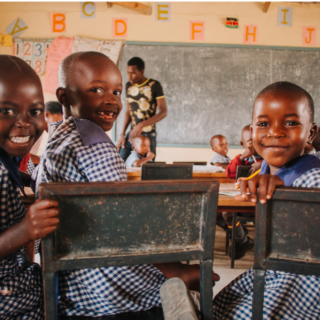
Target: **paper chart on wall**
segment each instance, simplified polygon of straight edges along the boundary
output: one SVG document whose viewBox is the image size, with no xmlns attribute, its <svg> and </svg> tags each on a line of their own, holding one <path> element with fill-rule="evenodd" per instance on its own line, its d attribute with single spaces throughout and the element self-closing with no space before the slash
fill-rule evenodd
<svg viewBox="0 0 320 320">
<path fill-rule="evenodd" d="M 72 48 L 72 53 L 76 52 L 93 51 L 101 52 L 102 53 L 109 57 L 114 63 L 117 63 L 123 43 L 123 41 L 121 40 L 97 40 L 84 37 L 79 37 L 75 36 Z"/>
<path fill-rule="evenodd" d="M 49 48 L 48 53 L 47 70 L 45 76 L 45 81 L 44 92 L 55 93 L 58 86 L 58 71 L 60 63 L 62 62 L 64 58 L 71 54 L 74 37 L 56 37 Z"/>
<path fill-rule="evenodd" d="M 47 50 L 51 44 L 55 39 L 47 39 L 27 38 L 22 39 L 14 39 L 14 55 L 22 59 L 28 63 L 35 71 L 39 76 L 44 75 L 45 71 L 47 56 Z"/>
</svg>

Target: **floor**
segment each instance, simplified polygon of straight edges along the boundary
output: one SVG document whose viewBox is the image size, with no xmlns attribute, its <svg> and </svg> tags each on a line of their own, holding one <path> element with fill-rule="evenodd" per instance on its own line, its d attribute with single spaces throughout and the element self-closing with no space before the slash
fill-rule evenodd
<svg viewBox="0 0 320 320">
<path fill-rule="evenodd" d="M 214 295 L 215 295 L 228 284 L 239 275 L 248 269 L 253 266 L 254 258 L 254 254 L 253 249 L 246 254 L 242 259 L 235 261 L 235 265 L 234 269 L 230 269 L 231 261 L 229 257 L 225 255 L 225 231 L 217 226 L 216 229 L 216 233 L 214 251 L 214 272 L 220 275 L 220 281 L 216 282 L 214 289 Z M 254 226 L 248 226 L 249 234 L 250 238 L 254 238 Z"/>
</svg>

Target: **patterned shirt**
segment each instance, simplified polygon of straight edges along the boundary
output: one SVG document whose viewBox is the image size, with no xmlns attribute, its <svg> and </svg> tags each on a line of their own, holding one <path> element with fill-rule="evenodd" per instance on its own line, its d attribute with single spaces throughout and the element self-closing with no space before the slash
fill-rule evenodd
<svg viewBox="0 0 320 320">
<path fill-rule="evenodd" d="M 29 263 L 26 253 L 26 246 L 0 260 L 0 319 L 5 320 L 16 319 L 24 313 L 23 319 L 43 319 L 43 302 L 42 293 L 41 270 L 38 264 Z M 24 217 L 26 212 L 20 192 L 20 189 L 11 181 L 9 173 L 1 161 L 0 163 L 0 188 L 1 192 L 0 201 L 0 233 L 2 233 L 21 221 Z"/>
<path fill-rule="evenodd" d="M 130 106 L 131 126 L 133 128 L 139 123 L 152 117 L 156 114 L 157 103 L 157 99 L 165 98 L 164 97 L 163 89 L 159 81 L 148 79 L 143 83 L 137 86 L 137 84 L 133 85 L 129 82 L 126 85 L 126 90 L 127 100 Z M 155 132 L 156 129 L 155 124 L 153 124 L 143 128 L 142 132 L 147 133 Z"/>
<path fill-rule="evenodd" d="M 303 275 L 277 271 L 267 270 L 265 278 L 264 301 L 264 310 L 263 319 L 320 319 L 320 306 L 319 302 L 320 282 L 320 277 L 311 275 Z M 226 319 L 251 320 L 252 315 L 253 282 L 254 276 L 254 272 L 252 268 L 235 279 L 216 296 L 213 303 L 214 311 L 213 319 Z M 293 182 L 292 187 L 320 188 L 320 168 L 313 168 L 303 174 Z"/>
<path fill-rule="evenodd" d="M 131 311 L 147 310 L 160 304 L 159 290 L 161 285 L 166 279 L 160 271 L 151 265 L 138 265 L 134 266 L 113 267 L 94 269 L 85 269 L 73 271 L 59 272 L 59 314 L 71 316 L 90 316 L 97 317 Z M 58 127 L 49 140 L 41 159 L 36 183 L 37 187 L 41 182 L 82 181 L 123 181 L 127 179 L 126 168 L 124 163 L 111 140 L 101 128 L 91 121 L 71 117 Z"/>
</svg>

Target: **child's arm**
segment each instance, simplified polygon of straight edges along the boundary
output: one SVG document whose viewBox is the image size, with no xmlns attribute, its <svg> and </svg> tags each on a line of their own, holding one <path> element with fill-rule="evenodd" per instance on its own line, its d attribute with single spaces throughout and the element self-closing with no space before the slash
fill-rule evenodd
<svg viewBox="0 0 320 320">
<path fill-rule="evenodd" d="M 251 175 L 255 172 L 259 170 L 261 167 L 262 161 L 257 161 L 259 162 L 256 162 L 251 165 L 251 169 L 249 170 L 249 174 Z"/>
<path fill-rule="evenodd" d="M 48 234 L 56 230 L 59 220 L 58 216 L 59 214 L 58 202 L 55 200 L 37 200 L 34 204 L 30 206 L 23 220 L 0 234 L 0 260 L 4 258 L 30 242 L 44 237 Z"/>
<path fill-rule="evenodd" d="M 227 168 L 228 164 L 229 163 L 222 163 L 216 162 L 215 161 L 214 166 L 219 166 L 224 168 L 225 170 Z"/>
<path fill-rule="evenodd" d="M 232 159 L 230 162 L 227 166 L 226 168 L 226 172 L 225 172 L 227 177 L 235 179 L 236 178 L 236 174 L 237 166 L 242 165 L 243 165 L 243 163 L 240 159 L 241 154 Z"/>
<path fill-rule="evenodd" d="M 130 112 L 130 106 L 128 102 L 127 100 L 127 108 L 125 114 L 124 120 L 123 129 L 118 142 L 116 146 L 119 152 L 121 145 L 121 148 L 125 148 L 126 139 L 125 137 L 125 133 L 127 128 L 131 121 Z"/>
<path fill-rule="evenodd" d="M 145 158 L 137 160 L 132 164 L 132 167 L 141 167 L 143 163 L 144 164 L 148 162 L 154 158 L 155 156 L 155 154 L 154 153 L 150 151 Z"/>
<path fill-rule="evenodd" d="M 199 288 L 200 280 L 200 269 L 199 265 L 191 265 L 183 264 L 179 262 L 174 263 L 164 263 L 154 264 L 154 266 L 160 270 L 166 278 L 170 279 L 171 278 L 178 277 L 182 279 L 186 284 L 189 290 L 200 291 L 200 286 Z M 212 272 L 212 281 L 214 286 L 215 281 L 219 281 L 220 278 L 219 275 Z"/>
<path fill-rule="evenodd" d="M 240 187 L 241 195 L 235 196 L 236 200 L 241 201 L 246 201 L 257 202 L 257 190 L 260 197 L 260 203 L 266 203 L 267 199 L 271 199 L 271 198 L 277 186 L 284 186 L 282 179 L 275 175 L 265 174 L 267 175 L 259 175 L 249 180 L 240 180 Z M 249 195 L 247 193 L 249 188 Z"/>
<path fill-rule="evenodd" d="M 252 145 L 251 145 L 249 146 L 248 146 L 240 157 L 239 156 L 240 161 L 245 161 L 243 160 L 249 157 L 254 155 L 255 153 L 255 151 Z"/>
</svg>

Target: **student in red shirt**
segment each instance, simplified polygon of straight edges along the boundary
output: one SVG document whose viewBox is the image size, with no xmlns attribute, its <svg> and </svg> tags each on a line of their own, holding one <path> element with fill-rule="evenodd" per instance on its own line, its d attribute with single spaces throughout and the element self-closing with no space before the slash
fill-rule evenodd
<svg viewBox="0 0 320 320">
<path fill-rule="evenodd" d="M 252 174 L 256 171 L 260 169 L 261 165 L 262 158 L 257 154 L 253 147 L 252 143 L 252 139 L 250 129 L 250 125 L 246 125 L 242 130 L 240 145 L 246 150 L 242 154 L 238 155 L 233 159 L 230 162 L 226 169 L 226 173 L 227 177 L 235 179 L 236 177 L 237 166 L 242 165 L 249 165 L 253 168 L 250 169 L 250 174 Z M 254 161 L 254 157 L 255 158 L 257 162 Z"/>
</svg>

